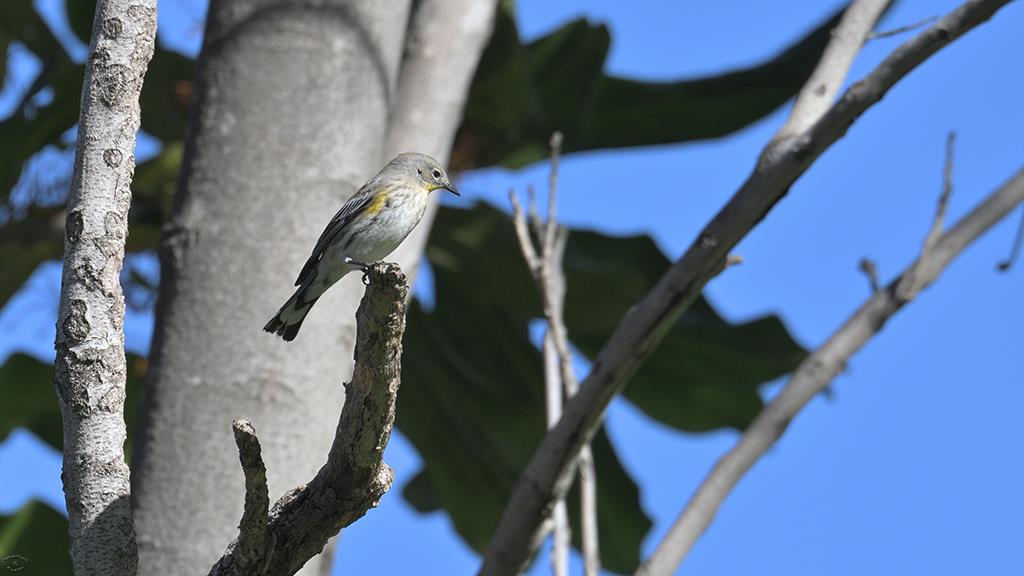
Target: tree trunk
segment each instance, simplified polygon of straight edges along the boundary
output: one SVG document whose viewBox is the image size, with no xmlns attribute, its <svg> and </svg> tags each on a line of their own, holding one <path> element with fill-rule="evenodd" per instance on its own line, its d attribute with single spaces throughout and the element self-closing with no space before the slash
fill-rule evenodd
<svg viewBox="0 0 1024 576">
<path fill-rule="evenodd" d="M 297 340 L 288 344 L 260 329 L 292 292 L 294 279 L 328 219 L 350 194 L 383 164 L 382 151 L 408 16 L 408 2 L 265 0 L 213 0 L 210 7 L 203 50 L 200 55 L 194 107 L 173 218 L 162 244 L 162 275 L 152 358 L 133 467 L 133 496 L 142 575 L 205 574 L 232 540 L 242 509 L 244 485 L 230 426 L 235 417 L 248 418 L 261 432 L 271 500 L 313 477 L 327 455 L 343 400 L 342 382 L 351 375 L 355 309 L 363 289 L 357 274 L 344 279 L 316 305 Z M 305 573 L 315 573 L 314 561 Z"/>
<path fill-rule="evenodd" d="M 124 417 L 126 370 L 124 350 L 124 301 L 119 278 L 123 260 L 134 163 L 135 136 L 140 122 L 139 96 L 147 66 L 153 53 L 156 24 L 156 0 L 109 0 L 98 2 L 84 81 L 73 179 L 68 204 L 61 293 L 56 346 L 56 386 L 62 413 L 64 462 L 62 476 L 67 506 L 73 571 L 80 575 L 135 576 L 137 559 L 129 497 L 129 474 L 122 447 L 126 436 Z"/>
</svg>

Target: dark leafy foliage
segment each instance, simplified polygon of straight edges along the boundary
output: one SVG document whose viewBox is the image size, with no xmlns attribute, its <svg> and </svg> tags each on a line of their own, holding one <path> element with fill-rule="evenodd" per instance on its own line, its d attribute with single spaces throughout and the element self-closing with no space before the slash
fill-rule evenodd
<svg viewBox="0 0 1024 576">
<path fill-rule="evenodd" d="M 435 273 L 437 305 L 430 311 L 415 303 L 410 307 L 398 425 L 424 456 L 425 468 L 404 486 L 405 498 L 421 511 L 444 509 L 463 538 L 479 551 L 485 545 L 518 474 L 544 430 L 540 357 L 528 336 L 528 323 L 540 315 L 535 289 L 522 263 L 507 215 L 484 205 L 470 210 L 441 210 L 429 243 L 428 257 Z M 646 82 L 608 75 L 603 71 L 611 39 L 606 27 L 578 19 L 529 44 L 520 41 L 510 3 L 502 3 L 493 35 L 476 74 L 451 158 L 455 170 L 495 165 L 515 167 L 542 159 L 552 130 L 564 131 L 566 152 L 678 142 L 723 136 L 767 115 L 793 95 L 814 65 L 838 16 L 830 18 L 780 54 L 749 68 L 711 77 L 670 82 Z M 28 186 L 30 161 L 46 148 L 66 150 L 78 115 L 84 65 L 73 60 L 28 1 L 0 1 L 0 47 L 9 59 L 13 49 L 28 50 L 42 66 L 10 116 L 0 120 L 0 306 L 6 301 L 41 262 L 60 257 L 63 246 L 63 191 L 43 197 Z M 804 353 L 774 315 L 740 324 L 728 324 L 702 299 L 673 326 L 669 336 L 627 386 L 625 397 L 651 417 L 680 430 L 696 431 L 745 426 L 762 406 L 756 387 L 791 370 Z M 588 231 L 572 232 L 565 257 L 568 286 L 566 317 L 573 343 L 583 358 L 593 357 L 623 315 L 668 266 L 668 260 L 647 236 L 615 238 Z M 182 142 L 195 62 L 159 46 L 147 73 L 142 96 L 143 129 L 163 144 L 159 155 L 137 166 L 127 248 L 131 252 L 154 249 L 170 207 L 182 156 Z M 603 562 L 613 571 L 628 572 L 637 566 L 640 543 L 651 523 L 640 507 L 639 490 L 622 466 L 608 436 L 601 430 L 593 442 L 598 475 Z M 12 401 L 0 406 L 0 440 L 15 427 L 26 427 L 55 447 L 61 444 L 60 416 L 52 386 L 52 366 L 15 354 L 0 369 L 0 391 Z M 46 574 L 66 574 L 66 522 L 46 506 L 34 502 L 0 523 L 0 546 L 23 555 Z M 90 36 L 94 1 L 66 2 L 71 31 L 85 44 Z M 129 356 L 128 421 L 130 430 L 146 360 Z M 35 550 L 33 542 L 46 542 L 46 552 Z"/>
<path fill-rule="evenodd" d="M 472 84 L 464 118 L 453 153 L 453 165 L 460 168 L 495 165 L 517 167 L 545 158 L 549 136 L 557 129 L 565 134 L 565 152 L 681 142 L 719 137 L 734 132 L 767 115 L 792 97 L 809 75 L 841 14 L 841 10 L 780 54 L 760 64 L 712 77 L 666 82 L 646 82 L 608 75 L 603 71 L 611 40 L 607 27 L 580 18 L 529 44 L 522 44 L 508 3 L 497 14 L 494 34 Z"/>
<path fill-rule="evenodd" d="M 440 212 L 426 251 L 435 279 L 436 307 L 429 312 L 416 304 L 410 309 L 403 366 L 403 388 L 399 398 L 398 425 L 424 457 L 424 469 L 403 490 L 407 499 L 421 512 L 443 507 L 452 518 L 457 530 L 476 550 L 483 550 L 498 520 L 520 470 L 524 467 L 545 429 L 541 358 L 528 333 L 529 322 L 541 315 L 537 293 L 521 259 L 510 219 L 503 213 L 482 203 L 471 210 L 445 209 Z M 679 429 L 694 431 L 746 426 L 762 406 L 756 387 L 791 370 L 805 355 L 775 316 L 735 325 L 722 320 L 704 300 L 683 316 L 626 389 L 625 397 L 653 417 Z M 566 320 L 572 341 L 583 354 L 593 354 L 632 303 L 651 286 L 670 264 L 648 236 L 618 238 L 576 230 L 570 234 L 565 259 L 568 291 Z M 618 460 L 607 436 L 601 431 L 594 442 L 604 566 L 618 572 L 630 572 L 637 567 L 639 546 L 650 524 L 639 504 L 639 491 Z"/>
<path fill-rule="evenodd" d="M 9 574 L 21 573 L 54 576 L 72 575 L 72 571 L 69 550 L 68 523 L 64 516 L 44 503 L 37 501 L 32 501 L 27 503 L 11 516 L 0 516 L 0 573 Z"/>
</svg>

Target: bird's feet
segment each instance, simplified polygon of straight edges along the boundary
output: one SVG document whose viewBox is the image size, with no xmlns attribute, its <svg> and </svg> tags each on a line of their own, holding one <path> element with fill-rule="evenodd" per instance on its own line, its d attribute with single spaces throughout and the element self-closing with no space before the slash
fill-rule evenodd
<svg viewBox="0 0 1024 576">
<path fill-rule="evenodd" d="M 363 271 L 362 279 L 362 283 L 367 286 L 369 285 L 369 268 L 375 263 L 367 263 L 355 260 L 349 257 L 345 257 L 344 260 L 345 264 L 358 267 Z"/>
</svg>

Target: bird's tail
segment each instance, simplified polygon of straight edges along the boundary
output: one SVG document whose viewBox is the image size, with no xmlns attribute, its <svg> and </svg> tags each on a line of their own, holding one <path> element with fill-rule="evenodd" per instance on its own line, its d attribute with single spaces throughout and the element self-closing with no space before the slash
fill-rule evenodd
<svg viewBox="0 0 1024 576">
<path fill-rule="evenodd" d="M 277 313 L 264 327 L 264 331 L 281 336 L 286 341 L 292 341 L 296 336 L 305 318 L 317 300 L 319 296 L 308 298 L 305 285 L 298 288 L 291 298 L 285 303 Z"/>
</svg>

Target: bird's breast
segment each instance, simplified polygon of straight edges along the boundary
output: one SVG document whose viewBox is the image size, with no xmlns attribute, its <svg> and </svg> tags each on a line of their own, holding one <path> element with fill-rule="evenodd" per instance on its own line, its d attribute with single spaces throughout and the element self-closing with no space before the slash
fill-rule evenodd
<svg viewBox="0 0 1024 576">
<path fill-rule="evenodd" d="M 383 259 L 398 247 L 419 222 L 425 212 L 427 195 L 415 192 L 393 192 L 386 197 L 373 215 L 366 218 L 364 224 L 353 231 L 353 235 L 343 255 L 359 261 L 371 262 Z"/>
</svg>

